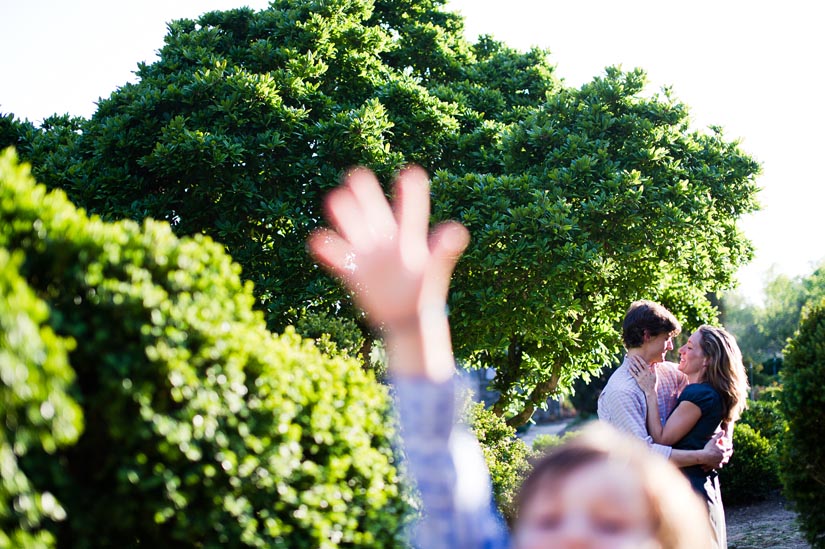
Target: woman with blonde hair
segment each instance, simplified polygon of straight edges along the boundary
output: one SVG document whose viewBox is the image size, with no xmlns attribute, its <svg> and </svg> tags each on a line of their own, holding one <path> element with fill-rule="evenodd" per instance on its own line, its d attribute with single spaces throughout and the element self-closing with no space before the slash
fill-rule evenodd
<svg viewBox="0 0 825 549">
<path fill-rule="evenodd" d="M 748 383 L 740 349 L 734 337 L 723 328 L 703 325 L 690 336 L 686 344 L 679 349 L 680 358 L 679 370 L 686 375 L 689 383 L 679 396 L 676 407 L 664 423 L 660 419 L 656 387 L 656 373 L 639 361 L 631 369 L 631 373 L 644 391 L 647 404 L 647 422 L 648 432 L 655 442 L 686 450 L 701 448 L 719 428 L 724 429 L 732 440 L 734 424 L 739 418 L 746 405 L 748 390 Z M 720 547 L 726 547 L 724 513 L 717 471 L 703 469 L 700 465 L 681 468 L 696 491 L 707 500 L 711 521 Z"/>
</svg>

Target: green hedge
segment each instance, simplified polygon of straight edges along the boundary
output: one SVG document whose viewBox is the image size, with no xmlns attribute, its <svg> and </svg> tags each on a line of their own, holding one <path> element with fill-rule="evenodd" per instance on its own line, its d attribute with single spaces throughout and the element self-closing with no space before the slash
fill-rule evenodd
<svg viewBox="0 0 825 549">
<path fill-rule="evenodd" d="M 747 423 L 740 423 L 735 426 L 733 439 L 734 453 L 729 463 L 720 470 L 720 478 L 723 500 L 727 504 L 747 503 L 763 499 L 779 487 L 776 450 L 774 445 Z"/>
<path fill-rule="evenodd" d="M 743 413 L 737 425 L 747 424 L 764 437 L 774 446 L 778 449 L 787 428 L 787 422 L 783 414 L 778 400 L 773 400 L 771 395 L 765 395 L 765 397 L 755 401 L 749 401 L 747 409 Z"/>
<path fill-rule="evenodd" d="M 787 424 L 777 402 L 768 400 L 750 401 L 734 430 L 734 453 L 730 462 L 720 470 L 723 498 L 726 503 L 747 503 L 765 499 L 780 487 L 779 472 L 779 453 L 782 439 Z"/>
<path fill-rule="evenodd" d="M 536 454 L 544 454 L 561 445 L 573 439 L 578 435 L 578 431 L 570 431 L 562 435 L 546 434 L 539 435 L 533 440 L 532 449 Z"/>
<path fill-rule="evenodd" d="M 818 548 L 825 548 L 825 447 L 821 438 L 825 432 L 825 393 L 822 388 L 825 377 L 825 300 L 813 306 L 803 315 L 798 331 L 784 351 L 785 359 L 781 375 L 783 384 L 781 396 L 781 407 L 789 424 L 782 448 L 781 475 L 785 495 L 792 503 L 799 516 L 802 529 L 812 546 Z"/>
<path fill-rule="evenodd" d="M 480 443 L 491 477 L 494 496 L 502 515 L 510 522 L 515 516 L 514 501 L 523 480 L 531 467 L 529 460 L 532 456 L 530 449 L 521 439 L 517 438 L 515 429 L 507 424 L 503 418 L 486 409 L 483 402 L 468 404 L 465 415 L 468 424 Z"/>
<path fill-rule="evenodd" d="M 409 508 L 400 490 L 391 446 L 387 391 L 350 359 L 325 356 L 290 331 L 279 337 L 268 332 L 261 314 L 253 310 L 252 287 L 240 281 L 239 270 L 219 245 L 204 237 L 176 238 L 167 223 L 102 222 L 75 209 L 61 192 L 46 193 L 7 150 L 0 158 L 0 246 L 20 258 L 19 273 L 49 309 L 48 324 L 55 333 L 78 343 L 67 355 L 77 377 L 70 390 L 83 409 L 86 429 L 74 445 L 63 449 L 44 447 L 17 454 L 21 469 L 40 493 L 53 493 L 65 510 L 65 521 L 43 520 L 59 545 L 82 548 L 150 545 L 161 547 L 275 547 L 394 546 Z M 26 519 L 15 507 L 12 522 Z M 3 391 L 10 391 L 4 376 Z"/>
<path fill-rule="evenodd" d="M 0 548 L 34 548 L 54 545 L 54 536 L 42 526 L 43 521 L 61 521 L 65 516 L 65 510 L 51 492 L 39 490 L 20 467 L 19 462 L 35 450 L 53 456 L 60 447 L 75 442 L 80 433 L 82 417 L 79 407 L 66 391 L 74 376 L 66 358 L 73 342 L 57 337 L 45 323 L 48 316 L 48 306 L 37 298 L 18 272 L 23 254 L 10 255 L 5 249 L 0 249 Z"/>
</svg>

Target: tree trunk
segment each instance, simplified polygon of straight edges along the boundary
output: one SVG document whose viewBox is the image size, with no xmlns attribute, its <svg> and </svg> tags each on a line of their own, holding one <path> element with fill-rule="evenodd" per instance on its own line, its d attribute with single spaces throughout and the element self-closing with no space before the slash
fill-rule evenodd
<svg viewBox="0 0 825 549">
<path fill-rule="evenodd" d="M 517 428 L 527 423 L 530 419 L 538 406 L 542 404 L 546 399 L 556 391 L 560 376 L 561 366 L 557 363 L 552 368 L 551 378 L 536 385 L 528 398 L 528 400 L 523 409 L 516 415 L 506 420 L 507 424 L 512 427 Z"/>
<path fill-rule="evenodd" d="M 522 351 L 519 338 L 515 336 L 511 336 L 511 338 L 506 359 L 501 365 L 495 364 L 497 373 L 495 385 L 501 387 L 500 396 L 491 410 L 498 416 L 503 416 L 511 400 L 507 395 L 506 389 L 516 380 L 518 380 L 520 375 L 522 358 Z M 501 367 L 506 365 L 506 371 Z"/>
<path fill-rule="evenodd" d="M 370 358 L 373 347 L 375 340 L 371 333 L 367 332 L 364 336 L 360 351 L 361 358 L 365 369 L 369 370 L 373 367 L 371 367 Z"/>
</svg>

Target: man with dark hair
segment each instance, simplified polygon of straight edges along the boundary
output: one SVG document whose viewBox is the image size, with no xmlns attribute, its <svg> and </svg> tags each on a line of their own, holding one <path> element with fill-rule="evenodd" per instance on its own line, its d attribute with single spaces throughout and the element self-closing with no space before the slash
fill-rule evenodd
<svg viewBox="0 0 825 549">
<path fill-rule="evenodd" d="M 672 313 L 658 303 L 645 300 L 641 300 L 632 303 L 626 314 L 623 324 L 622 338 L 627 350 L 641 347 L 645 341 L 645 334 L 652 336 L 667 334 L 669 340 L 681 332 L 681 325 Z"/>
<path fill-rule="evenodd" d="M 701 465 L 717 468 L 730 457 L 730 449 L 720 447 L 717 443 L 720 435 L 715 436 L 702 450 L 680 450 L 654 443 L 647 430 L 646 423 L 647 405 L 644 393 L 629 371 L 630 357 L 637 356 L 657 370 L 657 390 L 660 415 L 663 424 L 675 407 L 680 393 L 688 381 L 686 376 L 678 370 L 677 365 L 666 361 L 666 353 L 673 349 L 673 337 L 680 333 L 681 327 L 677 319 L 663 305 L 642 299 L 631 304 L 623 321 L 622 336 L 627 354 L 622 364 L 610 377 L 598 400 L 598 415 L 600 419 L 647 442 L 652 450 L 671 460 L 676 466 Z"/>
</svg>

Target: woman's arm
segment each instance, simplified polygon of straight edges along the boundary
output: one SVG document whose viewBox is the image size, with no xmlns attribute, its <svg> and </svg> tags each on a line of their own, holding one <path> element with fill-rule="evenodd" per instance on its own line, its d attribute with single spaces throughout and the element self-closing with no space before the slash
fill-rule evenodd
<svg viewBox="0 0 825 549">
<path fill-rule="evenodd" d="M 672 446 L 686 436 L 701 418 L 701 409 L 692 402 L 682 401 L 668 418 L 664 426 L 657 422 L 659 430 L 655 435 L 653 431 L 650 433 L 654 440 L 659 443 Z M 650 410 L 651 402 L 648 397 L 648 407 Z M 656 400 L 655 395 L 653 401 L 657 409 Z"/>
<path fill-rule="evenodd" d="M 648 433 L 656 443 L 671 446 L 680 440 L 694 427 L 701 417 L 701 409 L 692 402 L 682 401 L 667 419 L 664 426 L 661 422 L 658 402 L 657 383 L 657 377 L 655 369 L 651 369 L 641 358 L 631 356 L 632 364 L 629 371 L 644 392 L 647 408 L 646 422 Z"/>
<path fill-rule="evenodd" d="M 724 420 L 721 425 L 724 435 L 727 439 L 732 440 L 733 438 L 733 434 L 735 423 L 735 421 L 728 422 Z"/>
</svg>

